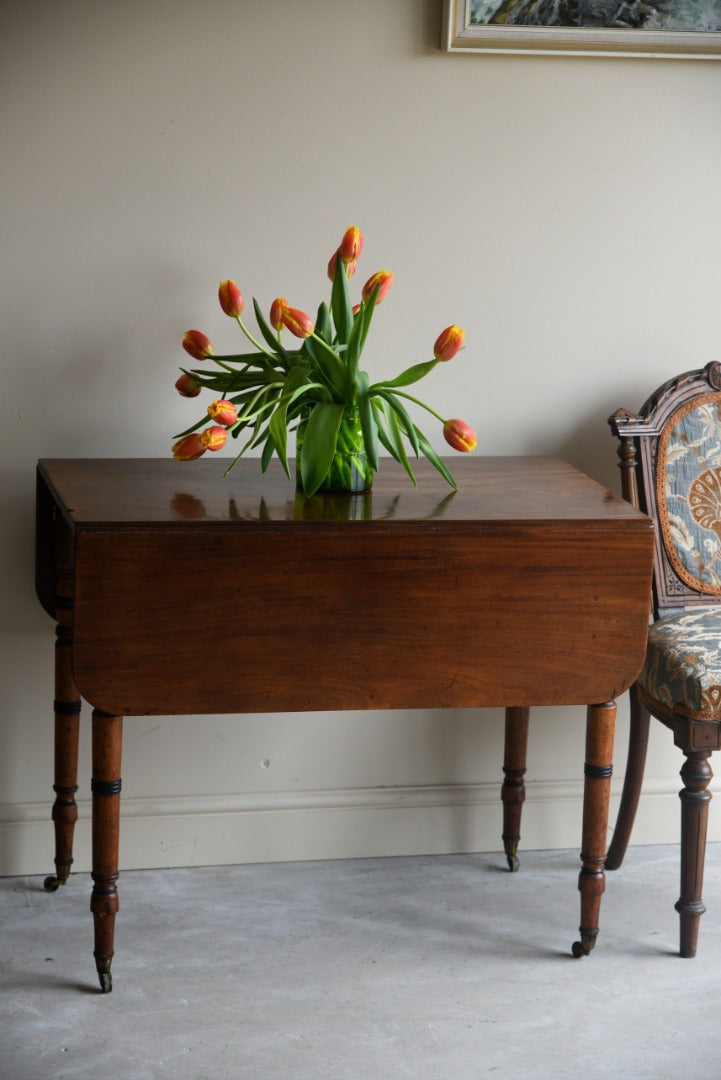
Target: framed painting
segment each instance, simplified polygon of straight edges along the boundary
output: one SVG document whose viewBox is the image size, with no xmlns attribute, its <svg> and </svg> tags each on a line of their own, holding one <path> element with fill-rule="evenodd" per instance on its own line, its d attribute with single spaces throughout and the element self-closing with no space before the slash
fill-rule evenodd
<svg viewBox="0 0 721 1080">
<path fill-rule="evenodd" d="M 721 0 L 497 0 L 444 0 L 441 48 L 449 52 L 575 54 L 671 58 L 721 59 Z"/>
</svg>

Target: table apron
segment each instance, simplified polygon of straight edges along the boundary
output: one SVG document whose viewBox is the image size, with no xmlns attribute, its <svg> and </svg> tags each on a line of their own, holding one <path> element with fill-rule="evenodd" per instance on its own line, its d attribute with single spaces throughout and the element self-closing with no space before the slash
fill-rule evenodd
<svg viewBox="0 0 721 1080">
<path fill-rule="evenodd" d="M 614 529 L 579 527 L 563 532 L 531 524 L 506 530 L 396 527 L 346 530 L 342 540 L 311 529 L 141 532 L 79 531 L 75 539 L 73 669 L 80 692 L 95 707 L 117 714 L 151 714 L 571 704 L 609 700 L 628 687 L 642 666 L 650 597 L 650 532 L 633 522 Z"/>
</svg>

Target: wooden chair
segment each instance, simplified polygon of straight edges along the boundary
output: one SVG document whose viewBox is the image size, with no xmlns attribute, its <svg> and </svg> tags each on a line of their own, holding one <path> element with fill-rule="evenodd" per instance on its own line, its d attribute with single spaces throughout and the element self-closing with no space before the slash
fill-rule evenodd
<svg viewBox="0 0 721 1080">
<path fill-rule="evenodd" d="M 696 953 L 700 917 L 705 910 L 702 893 L 711 770 L 708 758 L 721 743 L 721 363 L 714 362 L 663 383 L 635 415 L 621 408 L 608 421 L 618 439 L 623 496 L 657 522 L 654 568 L 653 615 L 644 667 L 630 693 L 631 719 L 628 760 L 620 809 L 606 864 L 608 870 L 621 866 L 632 829 L 641 790 L 651 715 L 670 728 L 686 759 L 681 772 L 681 896 L 675 906 L 680 916 L 680 956 L 691 957 Z"/>
<path fill-rule="evenodd" d="M 715 362 L 667 381 L 650 396 L 638 414 L 620 408 L 608 421 L 618 440 L 623 497 L 656 521 L 653 600 L 645 665 L 630 692 L 630 731 L 628 759 L 619 814 L 605 865 L 610 871 L 621 866 L 631 834 L 642 786 L 651 714 L 671 729 L 686 759 L 681 771 L 681 895 L 675 906 L 680 916 L 680 956 L 691 957 L 696 953 L 700 916 L 705 912 L 702 893 L 711 770 L 708 758 L 721 742 L 721 363 Z M 503 841 L 510 870 L 518 869 L 517 849 L 524 790 L 528 709 L 506 709 L 505 778 L 502 789 L 504 812 Z"/>
</svg>

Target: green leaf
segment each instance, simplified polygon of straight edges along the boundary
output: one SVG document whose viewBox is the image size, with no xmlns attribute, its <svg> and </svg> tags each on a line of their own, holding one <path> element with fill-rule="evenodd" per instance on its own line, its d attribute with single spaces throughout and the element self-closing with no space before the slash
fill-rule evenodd
<svg viewBox="0 0 721 1080">
<path fill-rule="evenodd" d="M 378 429 L 368 390 L 368 374 L 362 370 L 358 375 L 358 384 L 359 388 L 358 403 L 361 424 L 366 452 L 372 468 L 377 471 L 379 467 L 378 442 Z"/>
<path fill-rule="evenodd" d="M 416 431 L 421 451 L 434 466 L 454 490 L 457 490 L 457 485 L 453 477 L 441 459 L 436 453 L 422 432 L 416 426 Z"/>
<path fill-rule="evenodd" d="M 333 329 L 327 304 L 322 301 L 318 309 L 315 327 L 315 333 L 323 339 L 328 345 L 332 344 Z"/>
<path fill-rule="evenodd" d="M 389 434 L 395 450 L 394 457 L 403 465 L 413 484 L 416 486 L 416 481 L 404 445 L 401 431 L 396 414 L 388 402 L 384 400 L 383 404 L 388 424 Z"/>
<path fill-rule="evenodd" d="M 271 349 L 280 357 L 285 359 L 287 355 L 285 350 L 279 341 L 277 333 L 273 331 L 263 315 L 259 305 L 254 297 L 253 303 L 257 324 L 264 339 Z M 253 354 L 257 358 L 257 354 Z"/>
<path fill-rule="evenodd" d="M 287 450 L 288 422 L 287 417 L 288 409 L 295 398 L 303 394 L 306 389 L 308 376 L 305 368 L 291 368 L 287 376 L 278 399 L 278 405 L 270 418 L 269 425 L 270 434 L 275 445 L 276 452 L 286 474 L 290 479 L 290 473 L 287 458 Z"/>
<path fill-rule="evenodd" d="M 183 431 L 171 437 L 174 439 L 178 439 L 199 429 L 208 423 L 208 418 L 207 414 L 197 422 Z"/>
<path fill-rule="evenodd" d="M 346 398 L 346 369 L 335 351 L 320 338 L 308 337 L 305 341 L 308 351 L 316 367 L 318 374 L 329 387 L 337 399 L 343 402 Z"/>
<path fill-rule="evenodd" d="M 373 292 L 371 299 L 368 303 L 362 302 L 358 312 L 354 318 L 352 327 L 347 347 L 346 358 L 351 394 L 354 389 L 357 394 L 360 390 L 358 379 L 358 365 L 373 314 L 375 297 L 378 290 L 378 285 Z"/>
<path fill-rule="evenodd" d="M 336 447 L 338 433 L 345 408 L 344 403 L 319 403 L 312 409 L 303 440 L 301 460 L 301 477 L 304 494 L 308 496 L 315 494 L 329 470 Z"/>
<path fill-rule="evenodd" d="M 390 380 L 384 380 L 371 386 L 371 392 L 377 389 L 400 387 L 407 386 L 419 381 L 427 375 L 437 365 L 438 361 L 434 360 L 414 365 L 406 369 L 394 379 Z"/>
<path fill-rule="evenodd" d="M 290 479 L 290 473 L 287 458 L 287 435 L 286 412 L 286 403 L 281 402 L 272 414 L 269 423 L 270 434 L 273 440 L 277 455 L 286 474 Z"/>
<path fill-rule="evenodd" d="M 374 288 L 369 297 L 367 302 L 362 302 L 357 318 L 361 317 L 361 322 L 359 348 L 359 355 L 361 354 L 365 343 L 375 309 L 378 292 L 380 288 L 380 281 Z"/>
<path fill-rule="evenodd" d="M 262 472 L 266 471 L 272 457 L 275 447 L 274 441 L 271 435 L 269 434 L 265 441 L 261 457 L 261 468 Z"/>
<path fill-rule="evenodd" d="M 419 454 L 419 445 L 415 426 L 408 413 L 405 408 L 395 395 L 388 391 L 380 390 L 377 395 L 381 397 L 393 408 L 401 422 L 403 431 L 409 440 L 417 458 Z"/>
<path fill-rule="evenodd" d="M 345 268 L 339 257 L 335 271 L 331 295 L 331 307 L 336 334 L 341 344 L 347 344 L 353 325 L 353 314 Z"/>
</svg>

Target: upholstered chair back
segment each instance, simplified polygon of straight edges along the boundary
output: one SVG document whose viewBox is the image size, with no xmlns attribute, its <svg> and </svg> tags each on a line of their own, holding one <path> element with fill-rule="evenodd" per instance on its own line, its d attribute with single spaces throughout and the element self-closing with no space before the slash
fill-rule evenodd
<svg viewBox="0 0 721 1080">
<path fill-rule="evenodd" d="M 654 614 L 657 618 L 681 609 L 721 602 L 721 364 L 715 362 L 664 384 L 644 405 L 637 415 L 621 409 L 608 421 L 619 440 L 624 496 L 658 522 L 654 576 Z"/>
</svg>

